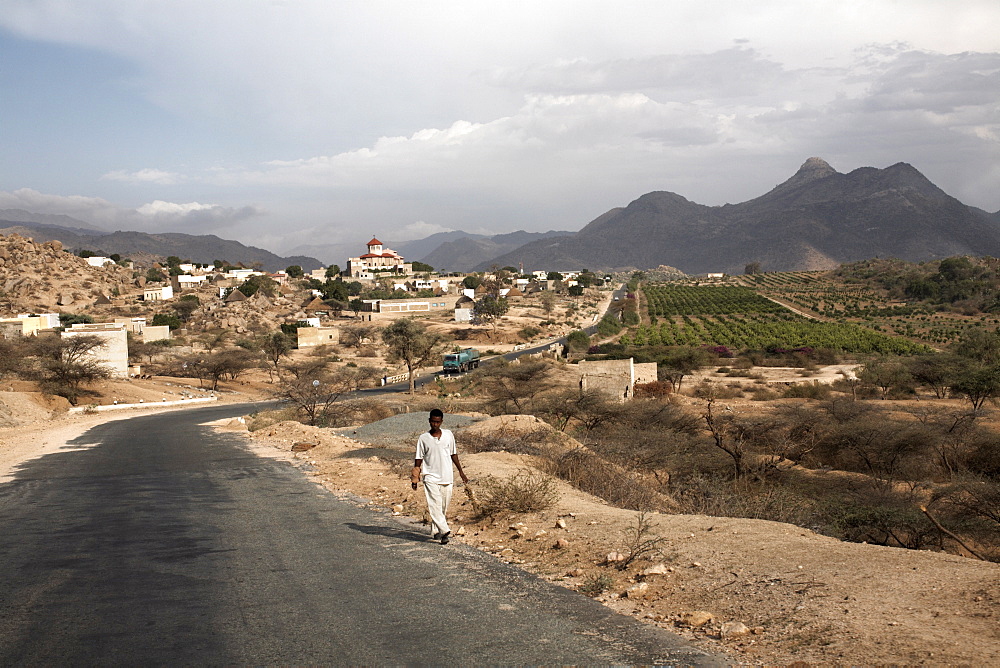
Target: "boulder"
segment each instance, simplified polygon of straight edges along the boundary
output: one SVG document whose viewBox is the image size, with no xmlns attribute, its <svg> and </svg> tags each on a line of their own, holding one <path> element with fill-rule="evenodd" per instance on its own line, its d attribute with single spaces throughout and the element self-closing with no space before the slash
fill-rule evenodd
<svg viewBox="0 0 1000 668">
<path fill-rule="evenodd" d="M 648 583 L 642 582 L 627 588 L 623 595 L 630 599 L 638 599 L 645 598 L 648 594 L 649 587 Z"/>
<path fill-rule="evenodd" d="M 683 625 L 695 628 L 702 627 L 714 620 L 714 616 L 712 613 L 704 611 L 691 611 L 687 612 L 681 613 L 679 617 L 679 622 Z"/>
<path fill-rule="evenodd" d="M 741 637 L 750 634 L 751 630 L 741 622 L 725 622 L 721 628 L 721 637 L 724 639 Z"/>
</svg>

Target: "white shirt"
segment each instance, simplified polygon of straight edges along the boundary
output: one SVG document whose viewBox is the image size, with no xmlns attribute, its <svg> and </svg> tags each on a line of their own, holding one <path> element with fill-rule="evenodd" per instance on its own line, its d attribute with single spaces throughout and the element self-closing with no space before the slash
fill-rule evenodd
<svg viewBox="0 0 1000 668">
<path fill-rule="evenodd" d="M 454 480 L 453 468 L 451 455 L 457 454 L 456 442 L 453 433 L 448 429 L 441 428 L 441 438 L 435 438 L 428 432 L 424 432 L 418 439 L 415 459 L 422 460 L 421 471 L 425 481 L 440 484 L 452 484 Z"/>
</svg>

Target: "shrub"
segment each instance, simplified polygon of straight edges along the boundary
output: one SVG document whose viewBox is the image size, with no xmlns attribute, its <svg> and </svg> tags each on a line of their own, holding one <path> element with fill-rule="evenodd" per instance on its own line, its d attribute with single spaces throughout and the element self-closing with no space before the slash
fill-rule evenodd
<svg viewBox="0 0 1000 668">
<path fill-rule="evenodd" d="M 523 513 L 540 511 L 550 507 L 557 501 L 558 495 L 554 480 L 547 476 L 526 470 L 522 470 L 507 478 L 499 478 L 488 475 L 480 484 L 482 491 L 480 502 L 482 515 L 490 516 L 505 512 Z"/>
<path fill-rule="evenodd" d="M 652 381 L 654 382 L 636 384 L 634 388 L 635 393 L 635 397 L 639 398 L 644 397 L 662 397 L 672 395 L 672 387 L 670 383 L 662 381 Z"/>
<path fill-rule="evenodd" d="M 659 493 L 653 484 L 641 475 L 614 464 L 588 450 L 577 448 L 564 454 L 550 463 L 552 473 L 581 490 L 599 497 L 615 506 L 637 510 L 641 509 L 670 510 L 669 500 Z"/>
<path fill-rule="evenodd" d="M 796 384 L 789 386 L 783 395 L 786 398 L 801 398 L 817 400 L 821 400 L 828 399 L 833 391 L 830 385 L 817 382 Z"/>
<path fill-rule="evenodd" d="M 531 326 L 526 326 L 519 331 L 519 335 L 523 340 L 527 341 L 532 339 L 537 336 L 541 333 L 541 329 Z"/>
<path fill-rule="evenodd" d="M 578 588 L 580 592 L 590 597 L 595 597 L 609 590 L 614 584 L 614 579 L 609 575 L 605 573 L 589 575 Z"/>
</svg>

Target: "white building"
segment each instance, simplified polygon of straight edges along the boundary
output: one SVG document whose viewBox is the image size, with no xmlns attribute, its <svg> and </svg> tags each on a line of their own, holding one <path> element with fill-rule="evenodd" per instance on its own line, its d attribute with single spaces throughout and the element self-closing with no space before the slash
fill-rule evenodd
<svg viewBox="0 0 1000 668">
<path fill-rule="evenodd" d="M 365 275 L 373 275 L 378 273 L 401 274 L 409 275 L 413 273 L 412 263 L 406 263 L 404 257 L 395 251 L 384 247 L 381 241 L 373 237 L 367 244 L 368 252 L 357 257 L 349 258 L 347 262 L 347 274 L 353 278 L 361 278 Z"/>
<path fill-rule="evenodd" d="M 148 286 L 144 288 L 143 301 L 161 301 L 171 299 L 173 298 L 173 289 L 171 286 L 151 287 Z"/>
<path fill-rule="evenodd" d="M 90 266 L 97 267 L 102 267 L 108 263 L 115 263 L 112 259 L 108 257 L 98 256 L 92 256 L 85 259 Z"/>
<path fill-rule="evenodd" d="M 97 361 L 111 372 L 112 377 L 121 378 L 128 378 L 128 356 L 127 333 L 125 326 L 121 324 L 111 323 L 99 323 L 85 324 L 79 323 L 74 325 L 68 330 L 62 332 L 61 337 L 66 338 L 84 335 L 93 335 L 103 339 L 104 345 L 90 351 L 89 356 Z"/>
</svg>

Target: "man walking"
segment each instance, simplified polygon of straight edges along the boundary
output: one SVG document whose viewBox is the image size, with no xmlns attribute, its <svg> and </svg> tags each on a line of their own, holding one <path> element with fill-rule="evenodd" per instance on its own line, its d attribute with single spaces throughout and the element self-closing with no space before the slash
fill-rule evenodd
<svg viewBox="0 0 1000 668">
<path fill-rule="evenodd" d="M 422 434 L 418 439 L 414 464 L 411 474 L 411 488 L 416 490 L 422 473 L 425 493 L 434 539 L 440 539 L 442 546 L 449 542 L 451 532 L 447 523 L 446 514 L 452 493 L 454 477 L 452 465 L 457 469 L 463 482 L 467 484 L 468 479 L 461 466 L 453 433 L 448 429 L 442 429 L 444 415 L 441 410 L 434 408 L 429 415 L 430 430 Z"/>
</svg>

